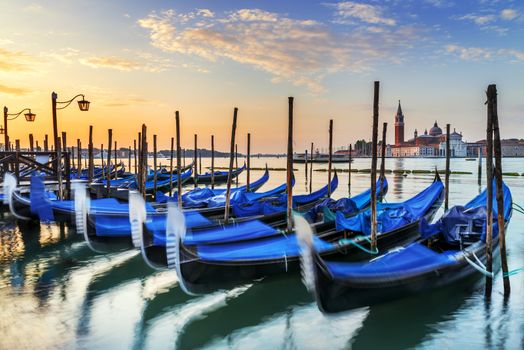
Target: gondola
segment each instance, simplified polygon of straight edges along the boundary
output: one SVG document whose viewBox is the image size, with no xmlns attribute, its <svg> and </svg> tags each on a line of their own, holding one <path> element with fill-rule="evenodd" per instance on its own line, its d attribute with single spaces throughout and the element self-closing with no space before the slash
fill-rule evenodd
<svg viewBox="0 0 524 350">
<path fill-rule="evenodd" d="M 214 171 L 214 184 L 218 184 L 227 182 L 229 171 Z M 202 174 L 197 174 L 196 177 L 197 184 L 201 185 L 202 184 L 211 184 L 212 179 L 213 175 L 209 172 Z M 245 163 L 242 167 L 232 170 L 232 179 L 237 177 L 247 168 Z M 195 181 L 194 177 L 191 181 Z"/>
<path fill-rule="evenodd" d="M 299 271 L 299 246 L 294 232 L 283 232 L 278 236 L 252 241 L 215 244 L 206 244 L 188 245 L 184 244 L 184 237 L 179 237 L 173 242 L 166 244 L 167 262 L 174 245 L 179 248 L 174 261 L 178 261 L 179 279 L 190 292 L 203 293 L 224 288 L 228 288 L 239 283 L 249 281 L 267 276 L 278 275 L 287 271 Z M 443 185 L 437 174 L 433 183 L 416 196 L 402 203 L 380 203 L 379 217 L 394 223 L 377 235 L 378 247 L 381 251 L 401 242 L 415 239 L 417 224 L 423 218 L 432 218 L 443 201 Z M 323 256 L 349 257 L 356 258 L 369 257 L 369 251 L 359 250 L 369 242 L 365 231 L 349 231 L 338 227 L 344 216 L 337 213 L 337 220 L 315 224 L 316 235 L 313 239 L 315 246 Z M 369 210 L 346 219 L 350 221 L 365 220 L 369 215 Z M 406 211 L 410 211 L 412 215 L 406 217 Z"/>
<path fill-rule="evenodd" d="M 483 275 L 486 258 L 485 234 L 486 230 L 486 190 L 464 206 L 456 206 L 450 209 L 432 226 L 423 221 L 417 230 L 420 237 L 416 242 L 395 249 L 367 263 L 340 262 L 324 260 L 313 248 L 306 234 L 304 241 L 304 262 L 303 271 L 306 283 L 315 296 L 319 309 L 326 313 L 335 313 L 367 305 L 371 305 L 405 297 L 411 294 L 431 291 L 457 283 L 472 281 Z M 503 183 L 504 219 L 506 228 L 509 223 L 512 212 L 512 197 L 509 188 Z M 493 229 L 493 255 L 498 254 L 498 229 L 496 223 Z M 493 201 L 493 215 L 495 224 L 497 219 L 497 206 L 495 195 Z"/>
<path fill-rule="evenodd" d="M 184 235 L 185 245 L 226 243 L 258 240 L 282 235 L 285 230 L 286 222 L 286 210 L 263 215 L 237 218 L 228 224 L 217 225 L 216 222 L 196 227 L 195 222 L 198 218 L 185 216 L 186 231 Z M 165 268 L 168 264 L 166 257 L 166 229 L 167 223 L 155 224 L 149 222 L 140 228 L 140 233 L 133 232 L 134 240 L 140 242 L 143 256 L 148 265 L 157 268 Z M 369 207 L 370 190 L 367 190 L 353 197 L 349 203 L 346 198 L 336 201 L 330 199 L 322 201 L 306 212 L 301 206 L 294 207 L 295 212 L 302 212 L 306 217 L 312 212 L 317 212 L 320 207 L 325 211 L 334 209 L 347 215 L 355 215 Z M 387 191 L 387 179 L 377 181 L 377 198 L 382 198 Z M 314 222 L 326 221 L 326 217 L 316 215 L 309 218 Z M 382 183 L 382 190 L 379 189 Z"/>
<path fill-rule="evenodd" d="M 57 199 L 52 192 L 45 191 L 44 185 L 40 177 L 35 177 L 31 179 L 31 186 L 29 198 L 26 197 L 15 191 L 12 196 L 15 204 L 15 209 L 24 217 L 36 220 L 49 221 L 73 221 L 75 212 L 74 201 L 70 200 L 55 200 Z M 126 203 L 115 198 L 102 198 L 91 201 L 91 206 L 94 211 L 100 211 L 104 212 L 117 210 L 123 212 L 127 215 L 128 211 L 128 207 Z M 252 183 L 251 190 L 255 191 L 268 181 L 270 172 L 266 171 L 262 177 L 256 181 Z M 165 207 L 165 203 L 159 202 L 150 204 L 158 209 Z M 238 188 L 232 188 L 233 192 L 245 190 L 245 185 Z M 202 188 L 197 188 L 188 192 L 187 194 L 197 192 Z M 219 194 L 223 190 L 212 190 Z"/>
<path fill-rule="evenodd" d="M 129 212 L 120 211 L 122 212 L 97 211 L 87 214 L 86 223 L 87 230 L 85 238 L 94 242 L 94 244 L 99 243 L 106 245 L 112 242 L 126 242 L 130 249 L 133 245 L 138 247 L 138 241 L 136 237 L 132 237 L 132 226 L 133 204 L 129 203 Z M 223 219 L 225 208 L 223 205 L 216 207 L 191 209 L 183 211 L 192 228 L 215 226 Z M 153 237 L 157 231 L 165 235 L 166 217 L 166 205 L 159 209 L 152 207 L 148 202 L 145 206 L 145 211 L 148 217 L 147 230 Z M 312 194 L 310 198 L 313 203 L 305 203 L 305 209 L 322 198 L 325 192 L 324 188 Z M 276 215 L 268 219 L 268 222 L 277 220 L 281 217 Z M 252 219 L 248 217 L 237 219 L 233 217 L 237 221 L 247 221 Z M 338 180 L 334 178 L 331 185 L 335 188 Z M 285 191 L 285 185 L 276 187 L 281 191 Z M 233 200 L 230 204 L 234 207 L 235 203 Z M 265 193 L 269 194 L 273 193 L 272 190 Z M 258 200 L 264 200 L 263 197 Z M 240 190 L 238 193 L 243 194 Z"/>
</svg>

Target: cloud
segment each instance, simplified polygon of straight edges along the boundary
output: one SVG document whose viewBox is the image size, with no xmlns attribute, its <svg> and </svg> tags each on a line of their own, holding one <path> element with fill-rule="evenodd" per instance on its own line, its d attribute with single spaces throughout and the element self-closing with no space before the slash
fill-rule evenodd
<svg viewBox="0 0 524 350">
<path fill-rule="evenodd" d="M 446 52 L 457 55 L 461 60 L 469 60 L 473 61 L 488 60 L 496 60 L 494 59 L 505 61 L 512 63 L 524 63 L 524 52 L 514 49 L 497 49 L 474 47 L 464 47 L 457 45 L 447 45 L 445 48 Z"/>
<path fill-rule="evenodd" d="M 518 16 L 517 11 L 516 11 L 512 9 L 503 9 L 500 14 L 500 17 L 505 20 L 512 20 Z"/>
<path fill-rule="evenodd" d="M 447 45 L 446 50 L 448 53 L 457 54 L 461 60 L 478 60 L 483 59 L 487 60 L 492 58 L 492 54 L 489 49 L 474 47 L 463 47 L 456 45 Z"/>
<path fill-rule="evenodd" d="M 252 66 L 272 75 L 271 81 L 277 83 L 286 81 L 299 86 L 305 86 L 313 92 L 320 92 L 323 88 L 321 81 L 325 75 L 343 71 L 361 72 L 370 70 L 374 61 L 381 59 L 390 62 L 401 60 L 403 53 L 391 54 L 409 46 L 418 38 L 413 28 L 401 27 L 386 30 L 368 29 L 369 23 L 352 27 L 351 31 L 335 33 L 326 25 L 313 20 L 293 19 L 279 14 L 258 9 L 242 9 L 211 18 L 196 17 L 188 21 L 188 15 L 170 10 L 159 13 L 153 12 L 137 22 L 139 26 L 149 31 L 149 37 L 153 46 L 165 52 L 196 56 L 212 62 L 222 59 L 226 59 Z M 371 22 L 376 21 L 369 16 L 361 16 Z"/>
<path fill-rule="evenodd" d="M 129 71 L 138 69 L 142 66 L 139 62 L 123 58 L 112 56 L 92 56 L 84 59 L 80 59 L 80 63 L 89 66 L 93 68 L 109 68 L 124 71 Z"/>
<path fill-rule="evenodd" d="M 70 64 L 74 62 L 76 62 L 77 59 L 80 55 L 81 54 L 79 50 L 72 48 L 64 48 L 56 51 L 50 51 L 42 53 L 41 56 L 52 58 L 59 61 L 63 63 Z"/>
<path fill-rule="evenodd" d="M 454 6 L 454 2 L 446 0 L 425 0 L 425 2 L 435 7 L 440 8 L 445 8 Z"/>
<path fill-rule="evenodd" d="M 198 15 L 209 18 L 213 18 L 215 14 L 214 13 L 214 12 L 208 9 L 198 9 L 197 11 Z"/>
<path fill-rule="evenodd" d="M 478 25 L 484 25 L 493 22 L 498 18 L 494 15 L 488 14 L 490 15 L 484 15 L 469 14 L 459 17 L 455 19 L 462 20 L 468 20 L 473 22 Z"/>
<path fill-rule="evenodd" d="M 5 71 L 9 72 L 16 71 L 26 71 L 31 70 L 29 66 L 33 61 L 32 57 L 25 53 L 18 51 L 11 51 L 1 48 L 0 49 L 0 71 Z"/>
<path fill-rule="evenodd" d="M 0 85 L 0 93 L 5 94 L 20 96 L 30 93 L 30 90 L 23 88 L 11 87 L 3 85 Z"/>
<path fill-rule="evenodd" d="M 383 16 L 383 11 L 381 7 L 368 4 L 347 1 L 345 2 L 341 2 L 334 4 L 329 4 L 327 5 L 336 9 L 335 14 L 336 18 L 335 22 L 340 23 L 345 23 L 349 19 L 356 19 L 369 24 L 382 24 L 392 26 L 396 24 L 395 20 Z"/>
<path fill-rule="evenodd" d="M 43 7 L 39 4 L 35 3 L 32 3 L 22 8 L 23 11 L 35 13 L 39 13 L 43 11 Z"/>
</svg>

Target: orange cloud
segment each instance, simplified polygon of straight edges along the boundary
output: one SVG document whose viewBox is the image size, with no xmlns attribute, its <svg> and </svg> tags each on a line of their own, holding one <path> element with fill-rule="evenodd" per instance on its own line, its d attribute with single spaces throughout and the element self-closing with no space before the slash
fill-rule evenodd
<svg viewBox="0 0 524 350">
<path fill-rule="evenodd" d="M 0 49 L 0 71 L 26 71 L 31 69 L 27 66 L 32 60 L 30 56 L 22 52 L 16 51 L 11 51 L 1 48 Z"/>
<path fill-rule="evenodd" d="M 20 96 L 28 94 L 30 91 L 30 90 L 23 88 L 12 87 L 1 85 L 0 86 L 0 93 L 12 95 Z"/>
<path fill-rule="evenodd" d="M 255 67 L 272 75 L 271 82 L 287 81 L 300 86 L 306 86 L 310 91 L 319 92 L 324 88 L 321 81 L 325 75 L 346 70 L 361 72 L 371 69 L 373 60 L 380 58 L 394 63 L 401 55 L 399 48 L 410 46 L 417 37 L 415 31 L 405 26 L 391 28 L 394 23 L 392 20 L 379 18 L 379 11 L 359 13 L 363 23 L 347 32 L 333 33 L 326 24 L 311 20 L 291 19 L 280 14 L 257 9 L 242 9 L 222 16 L 205 17 L 196 13 L 178 13 L 172 9 L 159 13 L 153 12 L 138 21 L 139 26 L 148 30 L 152 45 L 166 52 L 172 52 L 199 56 L 210 61 L 215 61 L 223 58 Z M 378 31 L 368 31 L 371 22 L 375 28 L 377 24 L 386 24 L 389 28 Z"/>
</svg>

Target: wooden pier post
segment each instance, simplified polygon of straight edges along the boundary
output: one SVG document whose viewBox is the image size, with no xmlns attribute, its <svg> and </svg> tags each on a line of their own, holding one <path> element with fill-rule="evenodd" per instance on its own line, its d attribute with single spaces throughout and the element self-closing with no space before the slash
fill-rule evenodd
<svg viewBox="0 0 524 350">
<path fill-rule="evenodd" d="M 170 198 L 172 196 L 173 182 L 173 167 L 174 149 L 174 137 L 171 137 L 170 159 L 170 181 L 169 194 Z"/>
<path fill-rule="evenodd" d="M 111 180 L 111 156 L 112 136 L 112 129 L 108 129 L 108 145 L 107 164 L 107 196 L 109 197 L 110 192 Z"/>
<path fill-rule="evenodd" d="M 131 146 L 128 146 L 128 172 L 131 172 L 132 166 L 131 154 L 132 154 Z"/>
<path fill-rule="evenodd" d="M 91 182 L 93 181 L 94 173 L 94 164 L 93 143 L 93 126 L 89 126 L 89 130 L 88 149 L 88 181 Z"/>
<path fill-rule="evenodd" d="M 478 185 L 481 186 L 482 170 L 482 146 L 480 145 L 478 149 Z"/>
<path fill-rule="evenodd" d="M 63 191 L 62 170 L 61 162 L 62 162 L 61 141 L 60 137 L 57 137 L 56 142 L 57 147 L 56 152 L 57 157 L 56 164 L 57 173 L 58 189 L 58 197 L 60 200 L 64 200 Z"/>
<path fill-rule="evenodd" d="M 333 139 L 333 119 L 329 119 L 329 139 L 328 160 L 328 197 L 331 197 L 332 190 L 331 187 L 331 183 L 332 163 L 332 155 L 333 149 L 332 151 Z"/>
<path fill-rule="evenodd" d="M 449 188 L 450 166 L 450 159 L 451 155 L 450 142 L 450 124 L 446 124 L 446 159 L 445 180 L 445 197 L 444 210 L 448 210 L 449 206 Z"/>
<path fill-rule="evenodd" d="M 292 184 L 293 170 L 293 109 L 294 97 L 288 97 L 288 128 L 287 151 L 287 175 L 286 180 L 287 200 L 287 231 L 290 232 L 293 227 L 293 219 L 292 215 L 293 207 L 293 200 L 292 196 L 293 192 Z"/>
<path fill-rule="evenodd" d="M 379 176 L 380 182 L 380 191 L 381 197 L 383 194 L 383 186 L 385 175 L 385 162 L 386 144 L 387 124 L 387 122 L 384 122 L 383 125 L 382 136 L 381 157 L 380 178 Z"/>
<path fill-rule="evenodd" d="M 352 144 L 349 145 L 349 149 L 348 168 L 348 197 L 351 197 L 351 179 L 352 173 L 351 175 L 352 169 Z"/>
<path fill-rule="evenodd" d="M 197 187 L 198 185 L 198 171 L 197 152 L 197 134 L 194 134 L 194 151 L 193 158 L 194 158 L 193 162 L 194 174 L 193 173 L 194 179 L 194 187 Z"/>
<path fill-rule="evenodd" d="M 134 164 L 134 172 L 136 176 L 138 171 L 137 168 L 137 141 L 135 138 L 133 141 L 133 146 Z"/>
<path fill-rule="evenodd" d="M 228 223 L 229 219 L 230 203 L 230 199 L 231 187 L 233 167 L 235 147 L 235 137 L 236 133 L 237 123 L 238 108 L 236 106 L 234 109 L 231 138 L 230 149 L 230 156 L 229 169 L 227 181 L 226 196 L 226 200 L 224 218 L 224 223 Z"/>
<path fill-rule="evenodd" d="M 506 250 L 505 231 L 504 202 L 503 194 L 502 163 L 502 152 L 499 125 L 497 101 L 497 92 L 496 85 L 494 83 L 488 87 L 488 92 L 490 95 L 492 102 L 493 139 L 495 165 L 496 195 L 498 220 L 498 228 L 499 244 L 501 259 L 501 264 L 503 275 L 504 295 L 508 296 L 511 290 L 508 272 L 508 267 Z"/>
<path fill-rule="evenodd" d="M 118 153 L 117 142 L 115 139 L 114 144 L 114 161 L 115 167 L 120 163 L 119 160 Z M 117 177 L 115 173 L 115 178 Z"/>
<path fill-rule="evenodd" d="M 158 179 L 157 172 L 157 136 L 155 133 L 153 136 L 153 167 L 154 171 L 153 186 L 153 197 L 156 202 L 157 183 Z"/>
<path fill-rule="evenodd" d="M 492 243 L 493 233 L 493 107 L 492 88 L 488 87 L 487 96 L 487 116 L 486 139 L 486 178 L 487 176 L 486 193 L 487 196 L 486 205 L 486 269 L 489 273 L 493 271 Z M 492 277 L 486 276 L 485 297 L 489 299 L 491 296 L 493 282 Z"/>
<path fill-rule="evenodd" d="M 306 190 L 307 192 L 308 184 L 308 151 L 306 148 L 304 155 L 305 173 L 305 182 Z"/>
<path fill-rule="evenodd" d="M 48 152 L 49 151 L 48 136 L 49 135 L 45 134 L 44 143 L 44 151 Z"/>
<path fill-rule="evenodd" d="M 246 189 L 249 193 L 250 189 L 250 160 L 251 148 L 250 150 L 251 144 L 251 135 L 249 132 L 247 135 L 247 160 L 246 185 Z"/>
<path fill-rule="evenodd" d="M 235 169 L 238 169 L 238 146 L 239 145 L 235 144 Z M 238 174 L 235 178 L 236 187 L 238 187 Z"/>
<path fill-rule="evenodd" d="M 41 151 L 38 141 L 39 140 L 35 140 L 35 145 L 36 143 L 35 147 L 36 151 Z"/>
<path fill-rule="evenodd" d="M 79 139 L 77 139 L 77 159 L 78 163 L 77 170 L 77 179 L 79 179 L 81 178 L 82 170 L 82 155 L 81 140 Z"/>
<path fill-rule="evenodd" d="M 71 155 L 71 163 L 72 168 L 75 168 L 75 148 L 76 147 L 72 146 L 69 151 L 70 151 Z"/>
<path fill-rule="evenodd" d="M 179 111 L 175 111 L 176 125 L 176 145 L 177 149 L 176 153 L 177 157 L 177 200 L 179 209 L 182 209 L 182 195 L 181 190 L 182 186 L 181 181 L 181 158 L 180 135 L 180 124 Z"/>
<path fill-rule="evenodd" d="M 105 169 L 104 152 L 103 154 L 104 150 L 103 144 L 101 144 L 100 155 L 101 164 L 102 168 L 102 178 L 105 178 L 107 176 L 106 171 L 107 173 L 107 169 Z"/>
<path fill-rule="evenodd" d="M 33 152 L 34 152 L 34 143 L 33 134 L 30 133 L 29 136 L 29 143 L 30 151 Z"/>
<path fill-rule="evenodd" d="M 215 154 L 214 147 L 214 135 L 211 135 L 211 174 L 211 187 L 213 190 L 215 185 L 214 178 L 215 177 L 214 174 L 215 171 L 214 166 L 214 152 Z"/>
<path fill-rule="evenodd" d="M 312 141 L 311 145 L 310 160 L 309 179 L 309 193 L 312 193 L 313 172 L 313 156 L 314 144 Z"/>
<path fill-rule="evenodd" d="M 184 147 L 183 152 L 183 167 L 186 167 L 186 150 Z"/>
<path fill-rule="evenodd" d="M 141 149 L 142 153 L 141 160 L 142 158 L 141 171 L 141 183 L 140 185 L 141 193 L 144 199 L 146 198 L 146 186 L 147 176 L 148 160 L 148 156 L 147 133 L 147 128 L 145 124 L 142 125 L 142 130 L 141 134 L 142 140 Z"/>
<path fill-rule="evenodd" d="M 66 132 L 63 132 L 61 133 L 62 137 L 62 150 L 63 152 L 67 152 L 67 139 Z"/>
<path fill-rule="evenodd" d="M 372 150 L 371 173 L 371 249 L 372 251 L 376 250 L 377 246 L 377 210 L 376 205 L 377 203 L 376 192 L 377 148 L 378 138 L 378 130 L 379 108 L 379 91 L 380 85 L 379 81 L 374 81 L 374 92 L 373 113 L 372 136 Z"/>
</svg>

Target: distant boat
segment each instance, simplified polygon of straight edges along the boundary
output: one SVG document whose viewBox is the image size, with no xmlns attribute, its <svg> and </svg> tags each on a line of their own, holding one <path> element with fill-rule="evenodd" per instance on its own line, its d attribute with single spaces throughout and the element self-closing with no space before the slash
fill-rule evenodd
<svg viewBox="0 0 524 350">
<path fill-rule="evenodd" d="M 474 158 L 465 158 L 466 161 L 475 161 L 478 159 Z"/>
<path fill-rule="evenodd" d="M 329 154 L 321 154 L 317 152 L 313 156 L 312 162 L 309 153 L 308 155 L 307 162 L 309 163 L 313 162 L 314 163 L 329 163 Z M 332 163 L 349 163 L 349 158 L 348 154 L 336 154 L 336 153 L 332 155 Z M 305 163 L 305 153 L 298 154 L 300 153 L 295 153 L 293 156 L 293 163 Z M 353 159 L 350 160 L 353 162 Z"/>
</svg>

